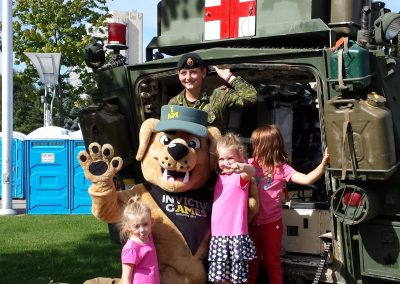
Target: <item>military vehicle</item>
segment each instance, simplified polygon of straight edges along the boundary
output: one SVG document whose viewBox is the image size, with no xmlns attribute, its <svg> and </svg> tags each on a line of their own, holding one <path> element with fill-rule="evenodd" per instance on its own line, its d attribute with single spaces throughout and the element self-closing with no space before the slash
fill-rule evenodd
<svg viewBox="0 0 400 284">
<path fill-rule="evenodd" d="M 286 283 L 387 283 L 400 281 L 399 253 L 400 223 L 400 174 L 399 170 L 400 138 L 400 15 L 387 9 L 384 2 L 367 0 L 301 0 L 293 1 L 271 0 L 201 0 L 197 1 L 163 0 L 158 3 L 158 33 L 146 47 L 146 63 L 127 66 L 119 53 L 125 46 L 119 42 L 110 45 L 115 54 L 105 63 L 103 46 L 97 42 L 86 48 L 87 61 L 96 74 L 98 88 L 92 95 L 94 105 L 81 110 L 80 121 L 86 145 L 93 141 L 113 144 L 117 154 L 124 159 L 124 168 L 117 177 L 120 188 L 143 180 L 139 164 L 135 160 L 140 125 L 146 118 L 159 117 L 161 107 L 182 90 L 177 74 L 176 64 L 181 54 L 192 51 L 196 52 L 210 65 L 226 66 L 252 84 L 258 91 L 258 102 L 251 107 L 230 110 L 229 128 L 241 134 L 244 140 L 248 142 L 252 130 L 261 125 L 275 123 L 281 128 L 293 167 L 302 172 L 308 172 L 320 162 L 324 148 L 329 147 L 330 164 L 323 178 L 312 186 L 287 185 L 282 203 L 284 215 L 284 233 L 282 261 Z M 223 82 L 211 68 L 206 79 L 207 88 L 218 88 Z M 260 283 L 265 283 L 264 277 L 261 272 Z"/>
</svg>

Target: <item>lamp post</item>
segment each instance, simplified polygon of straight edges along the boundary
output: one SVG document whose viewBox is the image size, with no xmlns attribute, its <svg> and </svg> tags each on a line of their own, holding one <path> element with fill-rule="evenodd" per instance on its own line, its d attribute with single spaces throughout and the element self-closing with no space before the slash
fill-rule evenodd
<svg viewBox="0 0 400 284">
<path fill-rule="evenodd" d="M 58 78 L 59 74 L 61 57 L 61 53 L 33 53 L 23 52 L 31 61 L 34 66 L 38 72 L 40 77 L 40 81 L 45 85 L 45 94 L 42 98 L 42 102 L 44 105 L 44 126 L 52 126 L 52 113 L 53 103 L 55 96 L 55 87 L 58 83 Z M 47 99 L 49 92 L 51 97 L 50 106 Z"/>
<path fill-rule="evenodd" d="M 3 38 L 2 47 L 2 128 L 3 132 L 2 155 L 2 207 L 0 210 L 0 215 L 15 215 L 16 211 L 12 207 L 11 184 L 12 179 L 11 176 L 11 166 L 12 160 L 11 155 L 13 124 L 13 64 L 12 55 L 13 51 L 12 42 L 12 0 L 3 0 L 2 7 L 2 17 L 3 21 L 2 30 L 2 40 Z"/>
</svg>

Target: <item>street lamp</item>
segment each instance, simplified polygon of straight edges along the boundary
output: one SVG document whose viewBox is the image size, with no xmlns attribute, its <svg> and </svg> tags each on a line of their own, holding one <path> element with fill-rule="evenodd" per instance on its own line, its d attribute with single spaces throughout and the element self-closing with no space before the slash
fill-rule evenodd
<svg viewBox="0 0 400 284">
<path fill-rule="evenodd" d="M 61 53 L 35 53 L 23 52 L 31 61 L 34 66 L 38 72 L 40 77 L 40 81 L 45 85 L 45 96 L 41 98 L 44 105 L 44 126 L 52 126 L 52 113 L 53 103 L 55 96 L 55 87 L 58 83 L 58 78 L 59 74 L 61 57 Z M 50 92 L 51 100 L 50 107 L 47 100 L 48 92 Z"/>
</svg>

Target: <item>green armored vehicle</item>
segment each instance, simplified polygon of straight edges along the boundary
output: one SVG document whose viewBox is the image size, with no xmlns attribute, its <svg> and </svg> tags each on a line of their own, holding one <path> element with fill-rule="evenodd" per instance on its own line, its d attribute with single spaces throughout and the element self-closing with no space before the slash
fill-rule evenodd
<svg viewBox="0 0 400 284">
<path fill-rule="evenodd" d="M 330 165 L 322 179 L 312 186 L 287 185 L 285 197 L 282 201 L 284 224 L 283 252 L 281 256 L 286 283 L 381 283 L 400 282 L 400 175 L 399 171 L 400 139 L 400 14 L 392 13 L 383 2 L 367 0 L 302 0 L 292 1 L 270 0 L 244 1 L 233 0 L 221 1 L 212 0 L 184 1 L 161 0 L 158 5 L 158 34 L 146 48 L 146 63 L 126 66 L 116 53 L 115 61 L 102 65 L 104 60 L 95 55 L 103 50 L 97 45 L 87 47 L 87 62 L 94 68 L 98 78 L 98 90 L 91 95 L 96 104 L 81 111 L 80 120 L 85 142 L 110 143 L 124 160 L 124 167 L 118 176 L 121 189 L 131 183 L 143 181 L 139 163 L 135 161 L 140 126 L 145 119 L 159 116 L 161 107 L 182 90 L 177 74 L 176 64 L 181 54 L 194 51 L 210 64 L 227 67 L 257 88 L 257 103 L 250 107 L 229 110 L 229 129 L 239 133 L 247 142 L 253 129 L 259 126 L 272 123 L 279 126 L 285 138 L 286 148 L 291 157 L 293 167 L 302 172 L 308 172 L 320 162 L 324 148 L 329 147 Z M 218 88 L 223 82 L 212 69 L 206 79 L 207 88 Z M 265 275 L 260 274 L 260 283 L 264 283 Z"/>
</svg>

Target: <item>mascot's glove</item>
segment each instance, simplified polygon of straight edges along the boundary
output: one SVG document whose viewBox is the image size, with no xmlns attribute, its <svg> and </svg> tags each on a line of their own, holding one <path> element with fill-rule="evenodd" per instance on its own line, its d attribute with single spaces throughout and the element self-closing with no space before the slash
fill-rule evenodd
<svg viewBox="0 0 400 284">
<path fill-rule="evenodd" d="M 85 151 L 80 151 L 78 155 L 78 160 L 83 169 L 86 178 L 96 185 L 97 191 L 103 191 L 102 187 L 104 190 L 113 187 L 113 178 L 118 171 L 122 168 L 123 162 L 120 157 L 113 157 L 114 153 L 113 147 L 109 144 L 105 144 L 101 147 L 98 143 L 94 142 L 89 145 L 89 154 Z"/>
</svg>

